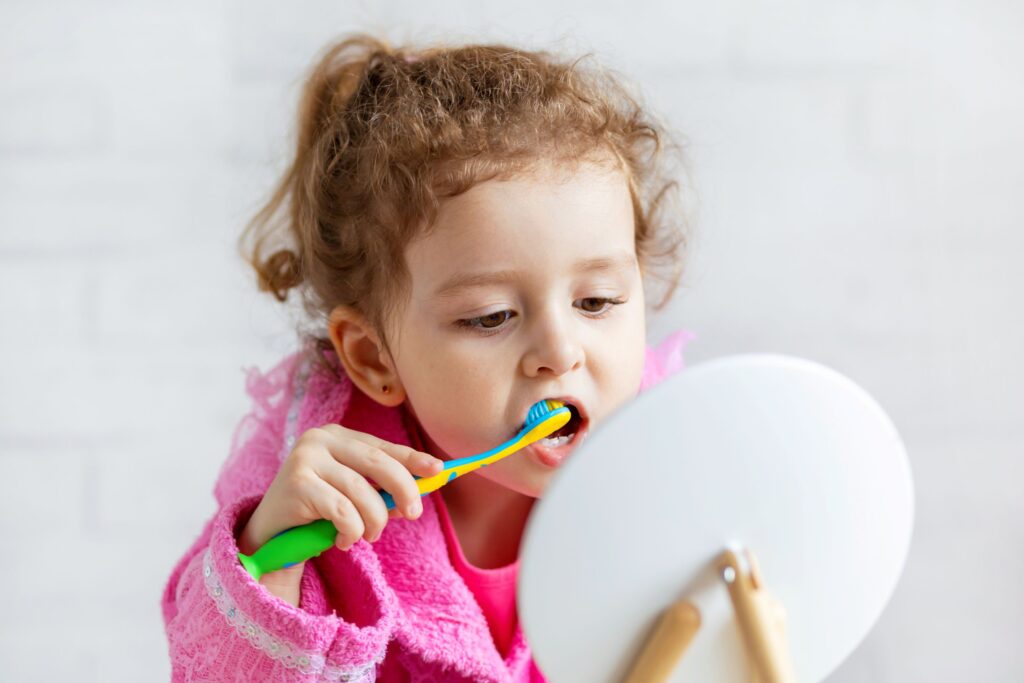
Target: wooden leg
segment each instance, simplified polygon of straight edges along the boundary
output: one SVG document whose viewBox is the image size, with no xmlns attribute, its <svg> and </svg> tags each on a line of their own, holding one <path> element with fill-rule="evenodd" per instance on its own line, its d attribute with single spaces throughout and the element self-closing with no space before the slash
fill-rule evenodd
<svg viewBox="0 0 1024 683">
<path fill-rule="evenodd" d="M 753 669 L 753 683 L 797 683 L 790 658 L 786 629 L 785 610 L 781 603 L 765 589 L 756 556 L 748 549 L 743 549 L 742 557 L 732 550 L 725 550 L 717 561 L 717 568 L 727 586 L 746 649 Z M 666 608 L 626 677 L 623 683 L 662 683 L 668 679 L 700 627 L 701 617 L 698 608 L 686 599 L 681 599 Z"/>
<path fill-rule="evenodd" d="M 733 550 L 726 550 L 719 558 L 718 569 L 727 586 L 750 660 L 754 669 L 756 683 L 797 683 L 791 662 L 785 631 L 785 613 L 780 603 L 765 590 L 756 558 L 749 549 L 744 549 L 744 562 Z"/>
<path fill-rule="evenodd" d="M 700 613 L 696 606 L 686 600 L 679 600 L 668 607 L 662 614 L 652 633 L 623 683 L 661 683 L 669 677 L 699 628 L 701 621 Z"/>
</svg>

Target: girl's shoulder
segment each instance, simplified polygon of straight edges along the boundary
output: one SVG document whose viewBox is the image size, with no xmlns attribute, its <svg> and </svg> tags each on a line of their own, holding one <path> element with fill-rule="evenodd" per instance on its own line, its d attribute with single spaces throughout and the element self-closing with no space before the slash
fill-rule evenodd
<svg viewBox="0 0 1024 683">
<path fill-rule="evenodd" d="M 695 332 L 685 329 L 678 329 L 668 335 L 655 346 L 647 346 L 643 376 L 640 391 L 643 391 L 685 368 L 685 363 L 683 352 L 686 345 L 697 337 Z"/>
<path fill-rule="evenodd" d="M 344 373 L 339 377 L 329 371 L 331 358 L 318 363 L 314 354 L 323 353 L 307 343 L 288 353 L 266 371 L 253 366 L 245 368 L 244 390 L 251 402 L 250 410 L 237 425 L 232 438 L 228 457 L 221 468 L 215 488 L 215 496 L 221 505 L 247 495 L 263 494 L 301 432 L 304 424 L 337 422 L 344 410 L 351 388 Z"/>
</svg>

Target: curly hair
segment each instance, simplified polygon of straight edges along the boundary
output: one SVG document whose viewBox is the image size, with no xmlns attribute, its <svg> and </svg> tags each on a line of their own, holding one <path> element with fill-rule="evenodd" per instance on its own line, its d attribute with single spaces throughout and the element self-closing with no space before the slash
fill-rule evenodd
<svg viewBox="0 0 1024 683">
<path fill-rule="evenodd" d="M 259 288 L 285 303 L 290 290 L 297 287 L 310 327 L 300 334 L 318 361 L 332 344 L 326 334 L 326 320 L 335 305 L 350 305 L 367 318 L 387 345 L 386 326 L 408 294 L 410 277 L 404 258 L 405 245 L 432 226 L 442 200 L 457 195 L 486 180 L 509 178 L 547 162 L 570 169 L 576 164 L 610 159 L 627 177 L 635 221 L 635 247 L 646 287 L 650 276 L 663 282 L 666 290 L 655 311 L 666 305 L 681 280 L 688 222 L 682 211 L 662 211 L 678 194 L 680 182 L 662 167 L 664 151 L 683 149 L 607 68 L 585 68 L 585 57 L 567 60 L 545 51 L 529 51 L 499 44 L 397 48 L 377 37 L 355 32 L 328 46 L 320 53 L 301 90 L 295 155 L 267 201 L 247 225 L 239 239 L 239 250 L 256 271 Z"/>
</svg>

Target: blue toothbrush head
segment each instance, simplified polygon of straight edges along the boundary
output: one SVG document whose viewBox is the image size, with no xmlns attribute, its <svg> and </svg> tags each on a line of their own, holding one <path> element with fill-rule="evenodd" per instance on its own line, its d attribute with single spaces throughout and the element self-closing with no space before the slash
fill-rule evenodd
<svg viewBox="0 0 1024 683">
<path fill-rule="evenodd" d="M 528 428 L 537 422 L 545 418 L 550 414 L 558 409 L 567 408 L 563 402 L 551 399 L 545 399 L 534 404 L 529 411 L 524 426 Z"/>
</svg>

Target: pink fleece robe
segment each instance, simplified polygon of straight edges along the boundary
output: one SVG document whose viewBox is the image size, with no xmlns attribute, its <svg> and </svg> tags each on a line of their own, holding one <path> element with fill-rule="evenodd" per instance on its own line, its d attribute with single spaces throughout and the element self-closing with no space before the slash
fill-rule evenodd
<svg viewBox="0 0 1024 683">
<path fill-rule="evenodd" d="M 531 682 L 544 681 L 518 625 L 506 656 L 499 655 L 481 608 L 451 563 L 433 497 L 423 497 L 424 511 L 418 520 L 391 519 L 376 543 L 360 540 L 345 553 L 333 547 L 305 565 L 298 608 L 277 598 L 249 576 L 238 562 L 236 540 L 297 438 L 304 430 L 334 422 L 409 446 L 409 414 L 405 409 L 379 406 L 344 377 L 339 381 L 318 367 L 300 349 L 265 374 L 250 368 L 246 388 L 255 406 L 236 428 L 229 456 L 213 489 L 219 509 L 171 572 L 161 600 L 174 681 L 302 681 Z M 640 392 L 683 368 L 682 348 L 695 334 L 679 329 L 655 348 L 648 347 Z"/>
</svg>

